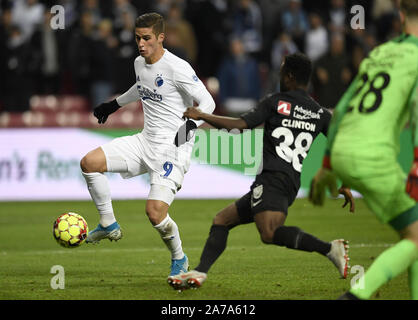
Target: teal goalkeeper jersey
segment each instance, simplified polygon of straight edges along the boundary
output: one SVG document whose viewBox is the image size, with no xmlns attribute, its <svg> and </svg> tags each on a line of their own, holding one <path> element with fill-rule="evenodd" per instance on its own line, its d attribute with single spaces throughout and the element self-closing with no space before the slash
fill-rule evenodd
<svg viewBox="0 0 418 320">
<path fill-rule="evenodd" d="M 328 133 L 328 150 L 341 151 L 348 155 L 355 155 L 371 159 L 383 156 L 396 157 L 399 151 L 399 136 L 410 116 L 418 107 L 416 103 L 418 71 L 418 38 L 411 35 L 404 34 L 375 48 L 361 63 L 358 74 L 335 108 L 333 118 Z"/>
</svg>

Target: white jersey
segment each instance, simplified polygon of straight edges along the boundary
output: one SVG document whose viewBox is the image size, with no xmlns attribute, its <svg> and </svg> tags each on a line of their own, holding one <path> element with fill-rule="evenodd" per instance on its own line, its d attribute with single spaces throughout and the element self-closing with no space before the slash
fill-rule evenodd
<svg viewBox="0 0 418 320">
<path fill-rule="evenodd" d="M 117 98 L 118 105 L 123 105 L 141 99 L 144 112 L 144 129 L 142 133 L 150 142 L 161 143 L 168 142 L 173 143 L 176 134 L 180 126 L 184 123 L 183 114 L 187 107 L 193 106 L 193 101 L 196 101 L 203 112 L 212 113 L 215 107 L 213 99 L 200 79 L 196 76 L 195 72 L 189 63 L 171 53 L 166 48 L 164 54 L 158 61 L 153 64 L 146 64 L 144 57 L 138 56 L 135 60 L 134 65 L 136 77 L 136 83 L 125 93 Z M 200 121 L 195 121 L 198 126 L 204 122 Z"/>
</svg>

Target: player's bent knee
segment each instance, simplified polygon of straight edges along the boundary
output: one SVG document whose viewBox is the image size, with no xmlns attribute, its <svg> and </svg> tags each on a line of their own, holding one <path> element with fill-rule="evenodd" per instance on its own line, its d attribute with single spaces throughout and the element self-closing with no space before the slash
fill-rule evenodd
<svg viewBox="0 0 418 320">
<path fill-rule="evenodd" d="M 156 209 L 155 208 L 151 208 L 147 207 L 146 209 L 146 213 L 150 221 L 153 225 L 156 225 L 160 223 L 162 219 L 161 216 L 162 216 L 160 212 Z"/>
<path fill-rule="evenodd" d="M 146 213 L 148 217 L 148 218 L 153 225 L 156 225 L 160 223 L 165 218 L 167 211 L 167 210 L 166 206 L 155 201 L 148 201 L 146 205 Z"/>
<path fill-rule="evenodd" d="M 217 225 L 221 225 L 225 226 L 227 225 L 227 221 L 219 212 L 214 218 L 212 222 L 212 224 Z"/>
<path fill-rule="evenodd" d="M 418 235 L 416 234 L 412 234 L 408 235 L 407 237 L 404 237 L 414 243 L 417 248 L 418 251 Z"/>
<path fill-rule="evenodd" d="M 410 225 L 403 230 L 401 232 L 401 238 L 407 239 L 413 242 L 414 242 L 418 249 L 418 221 L 416 221 Z"/>
<path fill-rule="evenodd" d="M 104 156 L 103 152 L 99 153 L 98 149 L 97 149 L 88 153 L 81 159 L 80 164 L 81 170 L 85 173 L 100 172 L 104 172 L 107 170 L 106 165 L 106 160 Z"/>
<path fill-rule="evenodd" d="M 91 164 L 87 155 L 81 159 L 80 164 L 81 170 L 86 173 L 90 173 L 94 171 L 91 170 L 92 168 Z"/>
<path fill-rule="evenodd" d="M 265 244 L 271 244 L 273 243 L 274 233 L 269 231 L 261 231 L 260 233 L 260 237 L 261 241 Z"/>
</svg>

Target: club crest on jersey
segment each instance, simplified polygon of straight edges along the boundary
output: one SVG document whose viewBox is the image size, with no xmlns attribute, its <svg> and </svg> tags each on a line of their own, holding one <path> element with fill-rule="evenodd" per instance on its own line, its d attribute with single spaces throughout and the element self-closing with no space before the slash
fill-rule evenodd
<svg viewBox="0 0 418 320">
<path fill-rule="evenodd" d="M 263 193 L 263 185 L 258 185 L 252 190 L 251 205 L 253 207 L 257 206 L 257 205 L 263 201 L 261 198 L 261 197 Z"/>
<path fill-rule="evenodd" d="M 253 190 L 253 198 L 256 200 L 260 198 L 262 196 L 263 192 L 263 185 L 260 185 L 256 186 Z"/>
<path fill-rule="evenodd" d="M 164 83 L 164 81 L 162 77 L 160 76 L 162 75 L 157 75 L 157 78 L 155 80 L 155 84 L 157 87 L 161 87 Z"/>
<path fill-rule="evenodd" d="M 286 116 L 290 116 L 291 112 L 291 103 L 284 101 L 279 101 L 277 107 L 277 112 Z"/>
</svg>

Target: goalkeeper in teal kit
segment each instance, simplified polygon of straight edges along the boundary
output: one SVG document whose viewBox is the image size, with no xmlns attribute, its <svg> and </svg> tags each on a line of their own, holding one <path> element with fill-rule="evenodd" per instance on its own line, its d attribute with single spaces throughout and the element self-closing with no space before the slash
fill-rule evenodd
<svg viewBox="0 0 418 320">
<path fill-rule="evenodd" d="M 365 287 L 355 286 L 340 299 L 369 299 L 378 288 L 404 271 L 408 271 L 412 299 L 418 299 L 418 204 L 418 127 L 418 0 L 402 0 L 400 13 L 404 24 L 404 34 L 374 49 L 360 65 L 359 73 L 336 107 L 328 133 L 328 147 L 322 167 L 313 180 L 309 199 L 315 204 L 322 205 L 324 201 L 325 187 L 330 187 L 335 194 L 335 179 L 337 175 L 345 185 L 360 192 L 368 206 L 382 223 L 387 223 L 399 233 L 401 239 L 397 244 L 383 252 L 373 263 L 362 278 Z M 414 140 L 414 162 L 405 187 L 405 176 L 397 161 L 400 133 L 408 121 L 412 123 Z"/>
</svg>

